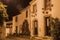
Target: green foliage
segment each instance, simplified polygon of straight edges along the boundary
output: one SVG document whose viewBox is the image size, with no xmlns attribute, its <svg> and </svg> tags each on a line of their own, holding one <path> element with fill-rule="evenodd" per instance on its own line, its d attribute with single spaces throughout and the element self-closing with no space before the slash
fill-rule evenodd
<svg viewBox="0 0 60 40">
<path fill-rule="evenodd" d="M 5 21 L 6 17 L 8 17 L 7 12 L 5 7 L 8 7 L 1 2 L 0 3 L 0 26 L 3 26 L 3 22 Z"/>
<path fill-rule="evenodd" d="M 52 21 L 52 23 L 53 27 L 52 27 L 54 31 L 53 30 L 54 35 L 53 33 L 55 40 L 56 40 L 60 39 L 59 36 L 60 38 L 60 20 L 58 18 L 54 18 Z"/>
<path fill-rule="evenodd" d="M 4 19 L 3 14 L 2 10 L 1 12 L 0 10 L 0 26 L 4 25 L 3 24 Z"/>
</svg>

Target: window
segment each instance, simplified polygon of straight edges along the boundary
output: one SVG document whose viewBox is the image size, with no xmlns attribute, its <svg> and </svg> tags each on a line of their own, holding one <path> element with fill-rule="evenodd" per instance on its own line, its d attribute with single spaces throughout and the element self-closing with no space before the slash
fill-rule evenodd
<svg viewBox="0 0 60 40">
<path fill-rule="evenodd" d="M 26 19 L 28 16 L 28 11 L 26 11 Z"/>
<path fill-rule="evenodd" d="M 45 4 L 44 2 L 45 6 L 45 8 L 46 10 L 49 6 L 50 8 L 51 2 L 51 0 L 45 0 Z"/>
<path fill-rule="evenodd" d="M 7 25 L 6 23 L 6 28 L 12 28 L 12 23 L 8 23 Z"/>
<path fill-rule="evenodd" d="M 16 20 L 15 20 L 17 23 L 18 18 L 16 15 Z"/>
<path fill-rule="evenodd" d="M 35 3 L 33 6 L 33 13 L 36 13 L 37 11 L 37 5 Z"/>
</svg>

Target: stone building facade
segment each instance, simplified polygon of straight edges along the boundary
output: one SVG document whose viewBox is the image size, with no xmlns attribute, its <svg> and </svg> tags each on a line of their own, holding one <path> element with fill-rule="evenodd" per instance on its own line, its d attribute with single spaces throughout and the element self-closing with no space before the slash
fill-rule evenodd
<svg viewBox="0 0 60 40">
<path fill-rule="evenodd" d="M 32 0 L 30 3 L 31 17 L 30 15 L 31 19 L 31 34 L 34 38 L 35 37 L 34 33 L 34 29 L 35 29 L 35 33 L 37 30 L 38 34 L 37 32 L 37 37 L 44 37 L 42 38 L 47 37 L 48 39 L 51 38 L 51 32 L 50 31 L 52 26 L 51 25 L 51 20 L 52 16 L 53 18 L 57 18 L 56 17 L 60 19 L 60 15 L 59 17 L 60 13 L 59 15 L 60 11 L 59 13 L 60 7 L 59 9 L 60 4 L 59 6 L 59 0 L 53 1 L 55 0 Z M 34 20 L 38 21 L 35 23 Z M 37 27 L 35 28 L 33 27 Z M 34 25 L 35 25 L 35 26 L 34 26 Z"/>
<path fill-rule="evenodd" d="M 13 17 L 13 27 L 15 27 L 13 28 L 14 30 L 13 31 L 14 31 L 14 33 L 16 33 L 16 34 L 21 34 L 22 33 L 23 34 L 23 30 L 25 30 L 24 33 L 26 33 L 25 31 L 27 31 L 30 32 L 30 17 L 29 16 L 30 16 L 30 9 L 29 9 L 29 6 L 24 9 L 23 9 L 20 11 L 20 14 L 16 16 Z M 25 29 L 25 28 L 27 28 Z M 27 29 L 27 30 L 26 30 Z"/>
<path fill-rule="evenodd" d="M 60 16 L 59 15 L 60 15 L 60 11 L 59 11 L 60 10 L 60 5 L 59 5 L 60 0 L 33 0 L 30 2 L 30 5 L 22 10 L 20 11 L 22 13 L 13 17 L 13 26 L 14 28 L 13 28 L 13 32 L 20 34 L 19 33 L 22 33 L 23 31 L 22 31 L 22 28 L 24 26 L 28 27 L 29 30 L 30 31 L 30 35 L 31 37 L 35 37 L 35 38 L 47 38 L 47 40 L 51 38 L 51 33 L 50 31 L 52 26 L 51 26 L 51 18 L 53 17 L 53 18 L 56 18 L 56 17 L 60 19 Z M 24 21 L 26 22 L 27 21 L 28 22 L 27 24 L 24 24 Z M 29 25 L 29 27 L 25 25 Z M 28 15 L 28 17 L 27 16 Z M 27 11 L 28 11 L 28 12 Z M 24 27 L 25 28 L 25 27 Z M 25 29 L 26 30 L 26 29 Z M 26 31 L 27 32 L 27 31 Z"/>
<path fill-rule="evenodd" d="M 7 21 L 9 22 L 5 22 L 6 28 L 6 32 L 5 30 L 6 34 L 5 36 L 7 36 L 5 37 L 12 35 L 13 31 L 12 33 L 13 22 L 11 21 Z"/>
</svg>

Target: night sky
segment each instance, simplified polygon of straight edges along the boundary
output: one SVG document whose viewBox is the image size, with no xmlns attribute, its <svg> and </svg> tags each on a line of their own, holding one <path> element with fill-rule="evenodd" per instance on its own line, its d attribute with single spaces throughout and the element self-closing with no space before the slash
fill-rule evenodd
<svg viewBox="0 0 60 40">
<path fill-rule="evenodd" d="M 20 14 L 19 11 L 29 5 L 29 2 L 32 0 L 0 0 L 9 7 L 7 7 L 7 12 L 9 16 L 10 21 L 11 20 L 13 16 Z"/>
</svg>

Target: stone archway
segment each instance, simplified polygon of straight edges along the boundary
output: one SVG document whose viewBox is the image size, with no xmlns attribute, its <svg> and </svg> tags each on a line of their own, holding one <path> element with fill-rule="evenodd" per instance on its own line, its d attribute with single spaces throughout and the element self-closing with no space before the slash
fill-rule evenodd
<svg viewBox="0 0 60 40">
<path fill-rule="evenodd" d="M 24 20 L 22 27 L 22 34 L 28 36 L 26 35 L 30 35 L 29 26 L 28 21 L 26 20 Z"/>
</svg>

